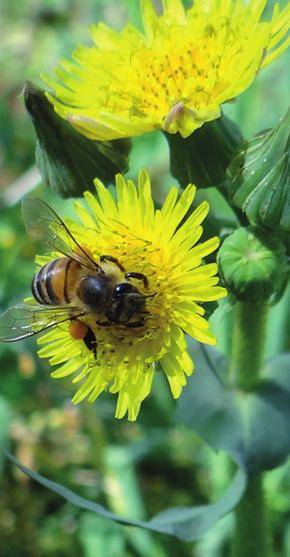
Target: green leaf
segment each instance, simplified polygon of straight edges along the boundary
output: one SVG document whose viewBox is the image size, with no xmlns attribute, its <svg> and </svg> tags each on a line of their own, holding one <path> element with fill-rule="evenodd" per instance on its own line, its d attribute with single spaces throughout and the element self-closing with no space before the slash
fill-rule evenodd
<svg viewBox="0 0 290 557">
<path fill-rule="evenodd" d="M 81 135 L 64 120 L 57 115 L 42 90 L 36 87 L 31 83 L 27 83 L 24 90 L 25 105 L 31 117 L 37 136 L 36 159 L 43 181 L 63 197 L 77 197 L 82 195 L 85 190 L 94 190 L 93 181 L 97 177 L 107 185 L 115 181 L 115 174 L 120 172 L 125 173 L 128 169 L 128 157 L 131 145 L 130 140 L 100 141 L 92 141 Z"/>
<path fill-rule="evenodd" d="M 208 531 L 220 518 L 234 509 L 240 500 L 245 490 L 247 482 L 247 477 L 245 472 L 240 468 L 236 473 L 230 485 L 225 493 L 219 500 L 212 504 L 193 507 L 177 507 L 168 509 L 160 513 L 150 520 L 150 524 L 158 524 L 159 528 L 163 525 L 164 526 L 170 527 L 172 533 L 182 540 L 191 541 L 198 539 Z"/>
<path fill-rule="evenodd" d="M 237 148 L 243 142 L 243 137 L 239 127 L 226 116 L 222 115 L 221 117 L 211 122 L 206 123 L 185 139 L 178 134 L 172 134 L 164 133 L 168 142 L 170 151 L 170 167 L 171 173 L 179 182 L 182 187 L 186 187 L 190 183 L 194 183 L 198 188 L 205 187 L 218 186 L 223 184 L 225 180 L 225 172 Z"/>
<path fill-rule="evenodd" d="M 245 490 L 247 481 L 247 477 L 243 469 L 238 469 L 230 485 L 224 495 L 217 501 L 211 504 L 194 507 L 177 507 L 168 509 L 160 513 L 148 521 L 129 519 L 113 513 L 101 505 L 93 502 L 78 495 L 61 484 L 56 483 L 33 471 L 23 465 L 13 456 L 6 453 L 9 459 L 21 470 L 32 479 L 56 493 L 69 502 L 83 509 L 89 510 L 97 514 L 115 521 L 121 524 L 129 526 L 135 526 L 156 532 L 173 535 L 184 541 L 191 541 L 199 538 L 206 532 L 225 514 L 231 511 L 237 504 L 241 498 Z"/>
<path fill-rule="evenodd" d="M 290 354 L 280 356 L 268 363 L 261 381 L 254 392 L 245 392 L 239 391 L 227 385 L 225 381 L 225 371 L 228 365 L 226 359 L 213 349 L 207 349 L 205 359 L 198 345 L 194 344 L 191 349 L 191 353 L 196 365 L 197 372 L 189 379 L 188 385 L 178 403 L 177 418 L 198 433 L 212 448 L 228 452 L 237 463 L 249 474 L 254 474 L 280 466 L 290 453 L 290 431 L 289 427 L 290 419 Z"/>
</svg>

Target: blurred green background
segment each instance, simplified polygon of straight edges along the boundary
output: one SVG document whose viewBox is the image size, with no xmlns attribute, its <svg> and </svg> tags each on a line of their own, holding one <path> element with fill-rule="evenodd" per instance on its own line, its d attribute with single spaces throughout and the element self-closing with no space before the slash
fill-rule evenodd
<svg viewBox="0 0 290 557">
<path fill-rule="evenodd" d="M 225 517 L 207 536 L 194 544 L 183 543 L 173 538 L 119 526 L 67 504 L 61 498 L 32 482 L 9 464 L 3 456 L 2 448 L 8 448 L 26 465 L 94 500 L 98 500 L 119 513 L 136 518 L 149 517 L 167 506 L 202 504 L 213 500 L 222 494 L 228 482 L 228 462 L 224 455 L 216 455 L 194 434 L 174 422 L 175 407 L 163 378 L 158 376 L 152 397 L 144 404 L 137 425 L 113 419 L 115 401 L 112 395 L 103 397 L 93 405 L 85 404 L 75 407 L 69 402 L 73 388 L 69 380 L 59 382 L 50 378 L 48 364 L 37 359 L 35 339 L 29 341 L 0 346 L 0 464 L 2 476 L 0 483 L 0 553 L 1 557 L 149 557 L 227 557 L 228 541 L 232 526 L 232 516 Z M 62 201 L 41 185 L 34 161 L 35 135 L 23 103 L 22 88 L 27 79 L 41 86 L 40 74 L 44 71 L 51 71 L 59 58 L 69 55 L 78 42 L 90 43 L 88 24 L 101 20 L 118 29 L 130 18 L 137 25 L 141 25 L 137 0 L 22 0 L 0 0 L 0 29 L 1 35 L 0 80 L 0 304 L 1 310 L 21 300 L 28 294 L 34 270 L 35 245 L 24 233 L 20 210 L 21 197 L 36 187 L 38 196 L 48 201 L 63 214 L 73 214 L 73 201 Z M 275 124 L 286 112 L 290 88 L 289 57 L 287 53 L 259 76 L 254 84 L 236 102 L 225 106 L 226 113 L 240 125 L 246 138 Z M 147 166 L 152 177 L 156 200 L 161 201 L 168 186 L 174 182 L 169 176 L 167 144 L 162 135 L 157 132 L 134 140 L 129 174 L 134 177 L 140 167 Z M 290 466 L 286 465 L 268 475 L 267 486 L 275 538 L 275 557 L 290 556 Z M 271 311 L 268 351 L 270 356 L 289 347 L 289 292 Z M 221 350 L 227 351 L 230 316 L 222 320 L 216 317 L 214 323 Z M 212 201 L 211 216 L 223 216 L 226 208 L 215 190 L 203 190 L 199 195 Z M 267 13 L 271 13 L 273 2 L 268 2 Z"/>
</svg>

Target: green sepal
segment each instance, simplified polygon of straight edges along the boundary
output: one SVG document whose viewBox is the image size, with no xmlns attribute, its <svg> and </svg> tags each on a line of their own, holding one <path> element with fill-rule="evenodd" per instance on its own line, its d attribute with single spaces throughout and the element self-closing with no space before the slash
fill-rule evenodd
<svg viewBox="0 0 290 557">
<path fill-rule="evenodd" d="M 226 116 L 222 115 L 219 119 L 206 123 L 184 140 L 179 134 L 173 134 L 165 133 L 169 145 L 170 155 L 170 169 L 171 173 L 179 182 L 182 187 L 186 187 L 189 183 L 193 183 L 200 188 L 204 187 L 221 186 L 225 180 L 225 172 L 236 151 L 238 145 L 243 142 L 243 136 L 238 126 Z"/>
<path fill-rule="evenodd" d="M 58 116 L 42 90 L 28 82 L 25 87 L 24 94 L 26 108 L 30 115 L 37 135 L 36 159 L 43 181 L 62 197 L 79 197 L 87 190 L 94 190 L 93 181 L 97 177 L 106 185 L 113 183 L 116 173 L 125 173 L 128 169 L 128 157 L 131 145 L 130 140 L 100 141 L 91 141 L 80 134 L 75 130 L 64 120 Z"/>
<path fill-rule="evenodd" d="M 245 228 L 240 227 L 226 238 L 219 250 L 217 260 L 220 274 L 228 291 L 239 300 L 244 301 L 255 302 L 268 301 L 272 295 L 277 296 L 285 286 L 288 272 L 288 263 L 285 248 L 282 240 L 274 236 L 271 236 L 261 229 L 250 227 Z"/>
<path fill-rule="evenodd" d="M 245 212 L 250 222 L 278 232 L 290 232 L 290 109 L 283 120 L 279 122 L 277 126 L 247 141 L 240 147 L 236 156 L 231 163 L 227 172 L 228 181 L 227 186 L 229 197 L 236 206 Z"/>
</svg>

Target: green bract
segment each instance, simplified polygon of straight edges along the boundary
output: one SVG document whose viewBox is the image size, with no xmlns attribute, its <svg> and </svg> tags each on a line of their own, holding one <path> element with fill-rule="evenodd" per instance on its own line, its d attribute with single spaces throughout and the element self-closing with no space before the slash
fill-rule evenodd
<svg viewBox="0 0 290 557">
<path fill-rule="evenodd" d="M 128 171 L 128 157 L 131 145 L 129 139 L 123 139 L 112 141 L 92 141 L 82 136 L 56 114 L 42 91 L 31 83 L 27 83 L 24 91 L 25 105 L 31 117 L 38 139 L 36 149 L 36 159 L 43 181 L 62 197 L 80 197 L 86 189 L 94 190 L 93 182 L 97 175 L 106 185 L 113 182 L 117 173 Z"/>
<path fill-rule="evenodd" d="M 205 187 L 219 186 L 225 182 L 225 172 L 237 148 L 243 141 L 243 137 L 238 126 L 223 114 L 219 119 L 206 123 L 194 133 L 185 139 L 178 134 L 173 135 L 168 133 L 165 134 L 170 147 L 170 167 L 171 173 L 179 182 L 183 188 L 190 182 L 194 182 L 198 187 Z"/>
<path fill-rule="evenodd" d="M 228 173 L 228 189 L 229 195 L 235 205 L 243 210 L 251 223 L 261 225 L 277 232 L 290 232 L 290 141 L 289 137 L 290 123 L 290 109 L 283 120 L 271 130 L 263 133 L 246 142 L 241 146 L 237 155 L 229 166 Z"/>
</svg>

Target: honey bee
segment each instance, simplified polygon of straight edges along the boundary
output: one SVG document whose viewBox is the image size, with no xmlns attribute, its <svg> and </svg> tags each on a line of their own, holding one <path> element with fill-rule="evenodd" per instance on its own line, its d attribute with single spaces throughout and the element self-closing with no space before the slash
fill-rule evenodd
<svg viewBox="0 0 290 557">
<path fill-rule="evenodd" d="M 29 197 L 23 200 L 22 211 L 27 232 L 34 240 L 44 242 L 50 249 L 62 255 L 43 265 L 35 274 L 32 281 L 31 290 L 36 303 L 32 304 L 21 304 L 8 308 L 0 317 L 0 341 L 11 342 L 27 338 L 66 321 L 70 321 L 69 332 L 73 339 L 82 339 L 87 347 L 96 357 L 97 349 L 97 340 L 93 331 L 82 318 L 89 316 L 95 318 L 95 324 L 100 327 L 109 327 L 113 325 L 119 325 L 129 328 L 144 327 L 146 314 L 146 299 L 155 294 L 143 294 L 130 280 L 134 279 L 142 282 L 145 289 L 148 289 L 148 278 L 142 273 L 130 271 L 128 273 L 118 259 L 110 255 L 101 254 L 97 263 L 90 254 L 76 239 L 66 225 L 51 207 L 43 201 Z"/>
</svg>

